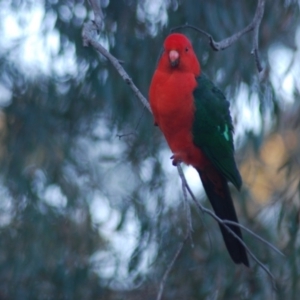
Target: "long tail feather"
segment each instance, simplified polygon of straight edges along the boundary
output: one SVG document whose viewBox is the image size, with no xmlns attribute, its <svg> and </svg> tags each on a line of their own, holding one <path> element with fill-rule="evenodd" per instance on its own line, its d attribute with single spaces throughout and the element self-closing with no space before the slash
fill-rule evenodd
<svg viewBox="0 0 300 300">
<path fill-rule="evenodd" d="M 201 172 L 201 170 L 197 169 L 204 187 L 205 191 L 216 214 L 220 219 L 233 221 L 238 223 L 237 217 L 226 179 L 219 174 L 216 170 L 212 170 L 208 175 L 207 172 Z M 245 248 L 225 227 L 219 224 L 223 237 L 225 244 L 230 255 L 233 261 L 237 264 L 242 263 L 248 267 L 249 267 L 249 263 Z M 238 236 L 242 239 L 241 231 L 239 227 L 232 225 L 227 226 Z"/>
</svg>

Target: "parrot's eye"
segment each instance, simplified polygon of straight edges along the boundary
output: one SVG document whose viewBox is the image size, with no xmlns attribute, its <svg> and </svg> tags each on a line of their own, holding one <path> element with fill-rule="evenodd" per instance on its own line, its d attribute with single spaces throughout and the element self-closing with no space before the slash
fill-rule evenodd
<svg viewBox="0 0 300 300">
<path fill-rule="evenodd" d="M 186 46 L 185 51 L 188 52 L 189 50 L 188 46 L 187 48 Z"/>
</svg>

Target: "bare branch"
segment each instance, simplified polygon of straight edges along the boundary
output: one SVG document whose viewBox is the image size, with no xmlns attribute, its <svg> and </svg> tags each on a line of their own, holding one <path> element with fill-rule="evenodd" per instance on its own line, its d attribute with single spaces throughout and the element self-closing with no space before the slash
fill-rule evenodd
<svg viewBox="0 0 300 300">
<path fill-rule="evenodd" d="M 173 32 L 179 29 L 186 28 L 190 28 L 195 30 L 202 34 L 204 34 L 209 40 L 211 48 L 216 51 L 220 51 L 225 49 L 229 47 L 234 43 L 243 35 L 247 33 L 252 30 L 253 30 L 252 25 L 252 23 L 251 23 L 241 31 L 236 33 L 230 37 L 229 37 L 218 42 L 213 39 L 212 35 L 203 30 L 192 25 L 187 24 L 173 28 L 171 31 Z"/>
<path fill-rule="evenodd" d="M 132 90 L 136 96 L 151 113 L 151 108 L 146 98 L 142 94 L 136 86 L 125 70 L 120 63 L 118 59 L 111 54 L 97 41 L 96 36 L 97 31 L 98 27 L 94 22 L 88 21 L 83 26 L 82 34 L 83 42 L 84 46 L 92 45 L 94 49 L 98 51 L 102 55 L 107 58 L 117 71 L 122 78 L 129 86 Z M 96 15 L 99 17 L 102 16 L 101 6 L 100 9 Z M 95 3 L 99 0 L 90 0 L 91 4 L 93 2 L 96 7 L 99 7 Z M 101 11 L 100 15 L 99 11 Z"/>
<path fill-rule="evenodd" d="M 252 54 L 254 55 L 257 68 L 259 72 L 259 73 L 263 71 L 263 68 L 259 57 L 259 53 L 258 49 L 259 47 L 258 43 L 259 37 L 258 39 L 259 34 L 259 30 L 261 22 L 263 17 L 265 4 L 265 0 L 259 0 L 254 18 L 252 22 L 253 26 L 254 26 L 253 31 L 253 47 Z"/>
<path fill-rule="evenodd" d="M 188 226 L 187 226 L 190 238 L 191 238 L 191 233 L 193 232 L 192 223 L 191 210 L 189 205 L 187 193 L 185 188 L 184 183 L 185 182 L 181 181 L 182 185 L 182 189 L 184 198 L 184 205 L 186 210 L 187 216 L 187 218 Z M 178 172 L 180 172 L 179 168 L 178 170 L 179 163 L 177 166 Z"/>
<path fill-rule="evenodd" d="M 190 28 L 195 30 L 206 36 L 209 40 L 210 45 L 214 51 L 220 51 L 225 49 L 229 47 L 239 39 L 245 34 L 251 31 L 254 31 L 253 38 L 253 48 L 251 52 L 254 55 L 255 59 L 256 66 L 259 72 L 264 71 L 259 57 L 258 44 L 258 39 L 259 29 L 264 12 L 265 0 L 258 0 L 258 2 L 255 14 L 250 24 L 240 31 L 227 38 L 223 39 L 223 40 L 218 42 L 213 39 L 212 35 L 203 30 L 196 27 L 192 25 L 186 24 L 172 29 L 171 32 L 173 32 L 179 29 L 186 28 Z"/>
<path fill-rule="evenodd" d="M 252 231 L 243 225 L 235 222 L 234 221 L 224 220 L 223 221 L 224 224 L 228 224 L 236 226 L 241 228 L 246 231 L 254 237 L 260 241 L 268 246 L 277 253 L 282 256 L 285 257 L 285 256 L 280 250 L 270 243 L 258 235 L 256 234 Z"/>
</svg>

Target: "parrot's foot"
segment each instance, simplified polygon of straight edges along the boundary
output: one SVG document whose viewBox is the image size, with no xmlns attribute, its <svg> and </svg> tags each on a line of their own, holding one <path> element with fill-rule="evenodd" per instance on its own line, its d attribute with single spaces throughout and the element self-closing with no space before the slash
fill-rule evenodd
<svg viewBox="0 0 300 300">
<path fill-rule="evenodd" d="M 177 166 L 178 164 L 182 162 L 182 158 L 181 160 L 180 155 L 176 154 L 174 154 L 169 158 L 173 160 L 172 162 L 173 166 Z"/>
</svg>

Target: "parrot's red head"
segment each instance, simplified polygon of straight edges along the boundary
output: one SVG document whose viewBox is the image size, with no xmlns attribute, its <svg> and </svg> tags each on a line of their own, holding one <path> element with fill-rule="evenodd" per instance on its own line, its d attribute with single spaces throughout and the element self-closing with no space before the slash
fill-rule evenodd
<svg viewBox="0 0 300 300">
<path fill-rule="evenodd" d="M 195 76 L 199 76 L 201 71 L 200 69 L 200 65 L 194 51 L 191 43 L 185 35 L 176 33 L 170 35 L 165 39 L 164 46 L 164 51 L 161 58 L 159 63 L 158 68 L 168 72 L 171 72 L 176 69 L 180 71 L 187 72 L 192 72 Z"/>
</svg>

